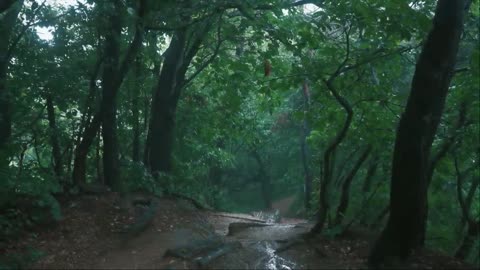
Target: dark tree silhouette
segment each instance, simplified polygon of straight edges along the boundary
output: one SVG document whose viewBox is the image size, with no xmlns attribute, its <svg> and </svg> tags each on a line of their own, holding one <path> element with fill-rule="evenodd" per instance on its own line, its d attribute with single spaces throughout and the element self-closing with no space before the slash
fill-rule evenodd
<svg viewBox="0 0 480 270">
<path fill-rule="evenodd" d="M 430 150 L 443 110 L 454 68 L 462 29 L 466 3 L 462 0 L 439 0 L 433 21 L 433 26 L 427 38 L 417 63 L 406 108 L 401 118 L 397 132 L 393 157 L 391 183 L 390 204 L 390 215 L 386 227 L 373 247 L 368 262 L 375 267 L 386 261 L 386 257 L 397 257 L 404 259 L 410 254 L 412 250 L 420 245 L 425 223 L 421 221 L 425 218 L 428 183 L 427 174 Z"/>
</svg>

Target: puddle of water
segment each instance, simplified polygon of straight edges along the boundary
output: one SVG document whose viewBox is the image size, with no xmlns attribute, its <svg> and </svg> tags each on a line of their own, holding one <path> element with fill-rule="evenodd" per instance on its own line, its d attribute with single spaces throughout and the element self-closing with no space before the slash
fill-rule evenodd
<svg viewBox="0 0 480 270">
<path fill-rule="evenodd" d="M 254 248 L 259 251 L 262 256 L 256 260 L 254 265 L 254 269 L 263 269 L 276 270 L 283 269 L 288 270 L 297 268 L 296 263 L 291 261 L 276 254 L 275 252 L 278 247 L 275 242 L 265 241 L 261 241 L 254 244 Z"/>
</svg>

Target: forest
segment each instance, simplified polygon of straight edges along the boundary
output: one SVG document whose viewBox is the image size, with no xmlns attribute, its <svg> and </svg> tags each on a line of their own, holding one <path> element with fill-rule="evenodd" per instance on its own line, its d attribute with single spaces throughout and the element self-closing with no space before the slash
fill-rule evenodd
<svg viewBox="0 0 480 270">
<path fill-rule="evenodd" d="M 480 1 L 474 0 L 155 0 L 0 0 L 0 269 L 374 269 L 478 269 L 480 265 L 480 42 Z"/>
</svg>

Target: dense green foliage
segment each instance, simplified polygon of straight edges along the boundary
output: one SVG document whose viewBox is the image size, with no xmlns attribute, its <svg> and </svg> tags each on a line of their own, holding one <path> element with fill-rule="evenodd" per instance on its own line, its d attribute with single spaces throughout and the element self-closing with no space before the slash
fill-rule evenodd
<svg viewBox="0 0 480 270">
<path fill-rule="evenodd" d="M 313 218 L 318 208 L 319 188 L 326 149 L 342 128 L 348 116 L 336 93 L 352 108 L 352 118 L 344 138 L 331 156 L 332 180 L 328 188 L 329 213 L 327 233 L 338 233 L 347 226 L 366 226 L 379 231 L 386 220 L 379 216 L 389 202 L 389 182 L 396 128 L 408 96 L 418 54 L 430 27 L 436 1 L 361 0 L 355 1 L 304 1 L 307 5 L 282 0 L 220 1 L 147 1 L 147 12 L 142 21 L 145 35 L 115 98 L 118 151 L 120 193 L 144 189 L 157 194 L 173 193 L 182 194 L 217 209 L 244 212 L 267 208 L 270 201 L 296 196 L 289 215 Z M 13 238 L 24 229 L 39 224 L 48 226 L 62 217 L 58 199 L 78 194 L 82 190 L 72 179 L 75 155 L 85 130 L 101 107 L 106 52 L 104 43 L 109 32 L 108 14 L 115 11 L 112 3 L 119 3 L 121 13 L 120 60 L 124 58 L 139 27 L 137 9 L 140 1 L 78 1 L 70 5 L 47 1 L 25 0 L 8 42 L 11 55 L 7 62 L 6 82 L 11 110 L 12 133 L 6 146 L 0 146 L 0 240 Z M 457 186 L 461 177 L 461 193 L 468 203 L 470 217 L 479 220 L 480 90 L 479 1 L 473 1 L 465 22 L 453 80 L 442 119 L 432 147 L 431 159 L 438 156 L 429 191 L 427 246 L 453 255 L 467 231 L 458 197 Z M 173 171 L 151 173 L 142 161 L 152 112 L 152 100 L 158 87 L 160 70 L 165 69 L 166 50 L 179 29 L 185 27 L 193 41 L 197 32 L 202 32 L 201 43 L 186 72 L 187 82 L 182 88 L 174 116 Z M 86 184 L 104 184 L 103 152 L 104 140 L 98 131 L 87 153 Z M 343 184 L 366 148 L 372 149 L 354 174 L 349 194 L 350 202 L 341 224 L 334 224 Z M 304 209 L 305 164 L 313 176 L 311 209 Z M 302 162 L 302 141 L 306 122 L 308 154 L 307 165 Z M 478 234 L 468 260 L 478 264 L 479 239 Z M 304 90 L 311 94 L 308 106 L 304 102 Z M 53 116 L 48 114 L 49 102 L 53 103 Z M 0 14 L 0 25 L 5 18 L 6 10 Z"/>
</svg>

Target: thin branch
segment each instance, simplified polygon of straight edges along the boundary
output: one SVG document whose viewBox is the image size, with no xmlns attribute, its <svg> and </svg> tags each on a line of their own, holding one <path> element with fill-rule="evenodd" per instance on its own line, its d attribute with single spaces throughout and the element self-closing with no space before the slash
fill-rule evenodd
<svg viewBox="0 0 480 270">
<path fill-rule="evenodd" d="M 212 54 L 209 59 L 202 63 L 202 65 L 198 68 L 196 70 L 191 76 L 184 81 L 183 86 L 187 85 L 192 81 L 207 67 L 212 63 L 218 54 L 222 44 L 224 41 L 221 37 L 221 25 L 222 24 L 220 23 L 217 30 L 217 43 L 215 48 Z M 221 18 L 220 17 L 220 22 L 221 22 Z"/>
<path fill-rule="evenodd" d="M 341 64 L 337 67 L 336 71 L 331 75 L 327 82 L 331 84 L 335 78 L 339 76 L 343 71 L 344 68 L 350 57 L 350 39 L 349 37 L 351 28 L 353 27 L 349 26 L 344 31 L 345 36 L 346 40 L 346 54 L 344 59 Z"/>
</svg>

